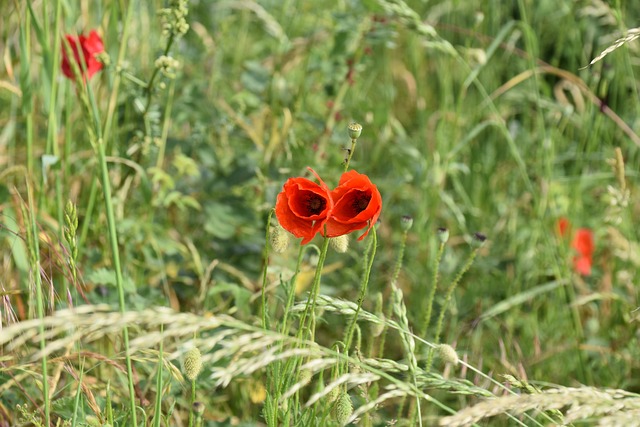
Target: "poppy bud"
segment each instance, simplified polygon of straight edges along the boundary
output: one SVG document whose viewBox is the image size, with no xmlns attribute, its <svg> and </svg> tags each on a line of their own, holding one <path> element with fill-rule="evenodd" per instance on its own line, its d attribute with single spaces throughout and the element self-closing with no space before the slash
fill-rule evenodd
<svg viewBox="0 0 640 427">
<path fill-rule="evenodd" d="M 353 412 L 353 408 L 352 404 L 351 399 L 348 393 L 343 392 L 335 403 L 333 409 L 333 415 L 338 424 L 341 426 L 345 425 L 347 421 L 351 416 Z"/>
<path fill-rule="evenodd" d="M 329 242 L 331 246 L 336 252 L 340 253 L 344 253 L 348 250 L 349 244 L 349 240 L 348 235 L 343 235 L 336 237 L 332 238 L 331 237 Z"/>
<path fill-rule="evenodd" d="M 290 240 L 289 235 L 285 229 L 279 224 L 272 228 L 270 235 L 270 243 L 275 253 L 279 254 L 284 253 L 287 249 L 289 245 Z"/>
<path fill-rule="evenodd" d="M 353 122 L 348 125 L 348 132 L 351 139 L 354 140 L 358 139 L 361 134 L 362 130 L 363 129 L 361 125 L 355 122 Z"/>
<path fill-rule="evenodd" d="M 459 358 L 454 348 L 447 344 L 440 344 L 438 347 L 438 353 L 440 357 L 444 362 L 456 365 L 459 363 Z"/>
<path fill-rule="evenodd" d="M 305 369 L 299 372 L 299 382 L 303 384 L 304 386 L 308 385 L 311 381 L 313 375 L 311 371 L 309 369 Z"/>
</svg>

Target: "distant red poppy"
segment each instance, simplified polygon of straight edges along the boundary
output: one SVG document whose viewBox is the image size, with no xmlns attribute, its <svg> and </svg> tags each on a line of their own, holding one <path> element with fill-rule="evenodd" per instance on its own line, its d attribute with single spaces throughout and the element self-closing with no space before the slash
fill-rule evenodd
<svg viewBox="0 0 640 427">
<path fill-rule="evenodd" d="M 572 244 L 573 247 L 579 254 L 573 258 L 574 268 L 579 274 L 586 276 L 591 275 L 591 268 L 593 261 L 593 255 L 595 251 L 595 245 L 592 231 L 586 228 L 579 228 L 576 232 Z"/>
<path fill-rule="evenodd" d="M 572 259 L 575 272 L 588 277 L 591 273 L 591 269 L 593 262 L 593 255 L 595 251 L 595 246 L 593 232 L 587 228 L 578 228 L 573 235 L 572 246 L 577 253 Z M 569 220 L 565 218 L 560 218 L 556 225 L 560 236 L 565 237 L 571 235 L 571 224 Z"/>
<path fill-rule="evenodd" d="M 312 240 L 318 232 L 322 231 L 334 207 L 333 201 L 327 186 L 312 168 L 308 168 L 318 180 L 319 184 L 304 178 L 291 178 L 287 180 L 277 198 L 275 210 L 276 216 L 281 226 L 295 236 L 303 239 L 301 244 L 306 244 Z"/>
<path fill-rule="evenodd" d="M 70 47 L 74 54 L 74 60 L 83 75 L 83 79 L 90 78 L 96 73 L 102 69 L 103 65 L 95 56 L 104 52 L 104 45 L 101 36 L 93 29 L 88 36 L 80 35 L 76 37 L 72 35 L 66 35 L 65 37 Z M 62 62 L 61 66 L 63 74 L 70 79 L 74 79 L 73 67 L 67 54 L 67 50 L 63 41 L 62 52 Z M 80 49 L 82 53 L 82 59 L 80 56 Z"/>
<path fill-rule="evenodd" d="M 570 223 L 568 219 L 564 217 L 562 217 L 558 219 L 557 224 L 557 229 L 561 237 L 562 236 L 563 237 L 567 235 L 569 231 L 570 227 Z"/>
<path fill-rule="evenodd" d="M 366 175 L 351 170 L 343 174 L 340 179 L 339 184 L 330 194 L 336 204 L 327 223 L 327 237 L 337 237 L 368 226 L 367 230 L 360 236 L 359 241 L 364 238 L 375 224 L 380 214 L 382 206 L 382 199 L 377 188 Z"/>
</svg>

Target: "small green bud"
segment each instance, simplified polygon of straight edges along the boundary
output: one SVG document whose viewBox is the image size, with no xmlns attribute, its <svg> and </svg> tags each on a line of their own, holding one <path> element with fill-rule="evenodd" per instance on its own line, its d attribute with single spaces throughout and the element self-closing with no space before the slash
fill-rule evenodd
<svg viewBox="0 0 640 427">
<path fill-rule="evenodd" d="M 454 348 L 447 344 L 440 344 L 437 349 L 440 357 L 444 362 L 456 365 L 459 363 L 459 358 Z"/>
<path fill-rule="evenodd" d="M 335 237 L 330 239 L 329 243 L 334 250 L 339 253 L 343 253 L 347 252 L 349 245 L 349 239 L 347 234 L 341 236 Z"/>
<path fill-rule="evenodd" d="M 349 135 L 352 140 L 354 140 L 358 139 L 361 134 L 362 130 L 363 129 L 361 125 L 355 122 L 353 122 L 348 125 L 348 129 Z"/>
<path fill-rule="evenodd" d="M 408 215 L 404 215 L 401 219 L 401 226 L 402 230 L 406 232 L 410 230 L 412 227 L 413 223 L 413 219 L 412 217 Z"/>
<path fill-rule="evenodd" d="M 305 386 L 310 383 L 312 376 L 313 376 L 311 371 L 307 369 L 303 369 L 299 374 L 299 382 L 303 384 Z"/>
<path fill-rule="evenodd" d="M 191 381 L 195 380 L 201 371 L 202 367 L 202 359 L 201 354 L 198 348 L 193 348 L 186 353 L 184 361 L 184 370 L 186 378 Z"/>
<path fill-rule="evenodd" d="M 340 394 L 338 400 L 334 404 L 333 411 L 333 415 L 338 424 L 342 426 L 346 424 L 347 421 L 351 416 L 353 412 L 353 408 L 350 396 L 346 391 Z"/>
<path fill-rule="evenodd" d="M 442 227 L 437 229 L 437 234 L 441 244 L 445 244 L 448 241 L 449 237 L 449 230 L 446 228 L 445 228 Z"/>
</svg>

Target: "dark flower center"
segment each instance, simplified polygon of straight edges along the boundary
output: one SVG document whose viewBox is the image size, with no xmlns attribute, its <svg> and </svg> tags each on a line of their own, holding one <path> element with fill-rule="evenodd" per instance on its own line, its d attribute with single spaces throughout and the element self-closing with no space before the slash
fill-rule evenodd
<svg viewBox="0 0 640 427">
<path fill-rule="evenodd" d="M 359 213 L 365 210 L 368 206 L 371 199 L 371 195 L 366 194 L 362 193 L 359 197 L 354 198 L 352 206 L 355 212 Z"/>
<path fill-rule="evenodd" d="M 325 209 L 326 205 L 326 200 L 318 195 L 309 195 L 306 201 L 306 207 L 308 212 L 312 214 L 316 215 L 320 213 Z"/>
</svg>

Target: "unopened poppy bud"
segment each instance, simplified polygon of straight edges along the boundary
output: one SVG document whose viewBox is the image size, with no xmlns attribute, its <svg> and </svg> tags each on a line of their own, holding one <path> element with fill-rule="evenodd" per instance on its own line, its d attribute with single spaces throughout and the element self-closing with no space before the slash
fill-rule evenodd
<svg viewBox="0 0 640 427">
<path fill-rule="evenodd" d="M 304 386 L 310 383 L 312 377 L 312 373 L 309 369 L 305 369 L 299 372 L 299 382 L 303 384 L 303 386 Z"/>
<path fill-rule="evenodd" d="M 348 125 L 348 130 L 350 138 L 353 140 L 357 139 L 361 135 L 362 129 L 363 129 L 361 125 L 355 122 L 353 122 Z"/>
<path fill-rule="evenodd" d="M 202 368 L 202 359 L 201 354 L 198 348 L 193 348 L 186 353 L 184 361 L 184 370 L 186 378 L 193 382 L 196 379 L 200 372 Z"/>
<path fill-rule="evenodd" d="M 444 362 L 456 365 L 459 363 L 459 358 L 454 348 L 447 344 L 440 344 L 438 347 L 438 353 L 440 357 Z"/>
<path fill-rule="evenodd" d="M 437 229 L 437 234 L 439 239 L 442 244 L 444 244 L 448 241 L 449 237 L 449 230 L 446 228 L 445 228 L 442 227 Z"/>
<path fill-rule="evenodd" d="M 353 408 L 352 404 L 351 399 L 348 393 L 343 392 L 335 403 L 333 408 L 333 412 L 334 418 L 340 426 L 345 425 L 347 421 L 351 416 L 353 412 Z"/>
<path fill-rule="evenodd" d="M 287 249 L 289 245 L 290 239 L 289 233 L 279 224 L 272 228 L 270 235 L 270 243 L 275 253 L 284 253 Z"/>
<path fill-rule="evenodd" d="M 349 240 L 348 235 L 343 235 L 336 237 L 332 238 L 331 237 L 329 242 L 331 246 L 336 252 L 340 253 L 344 253 L 348 250 L 349 244 Z"/>
<path fill-rule="evenodd" d="M 413 219 L 412 217 L 408 215 L 404 215 L 401 219 L 401 226 L 402 230 L 406 232 L 410 230 L 413 224 Z"/>
<path fill-rule="evenodd" d="M 483 234 L 483 233 L 478 232 L 474 233 L 472 243 L 471 243 L 474 247 L 478 248 L 484 245 L 484 244 L 487 239 L 486 235 Z"/>
<path fill-rule="evenodd" d="M 333 388 L 332 388 L 327 395 L 327 398 L 328 402 L 332 403 L 336 401 L 340 395 L 340 388 L 341 387 L 337 386 Z"/>
</svg>

